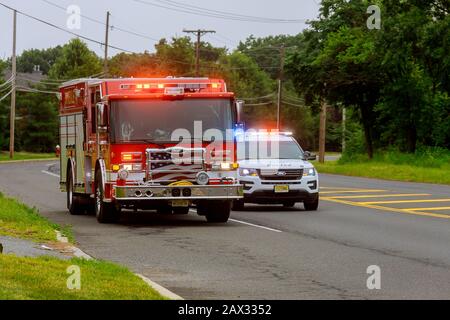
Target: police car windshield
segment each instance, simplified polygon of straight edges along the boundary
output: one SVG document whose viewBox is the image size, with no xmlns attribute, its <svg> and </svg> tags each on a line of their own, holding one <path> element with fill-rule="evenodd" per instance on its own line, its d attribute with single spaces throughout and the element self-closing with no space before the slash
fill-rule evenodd
<svg viewBox="0 0 450 320">
<path fill-rule="evenodd" d="M 282 141 L 274 140 L 263 140 L 259 139 L 259 140 L 252 141 L 238 142 L 238 148 L 237 150 L 238 160 L 246 160 L 269 159 L 303 159 L 303 151 L 297 143 L 293 140 Z"/>
<path fill-rule="evenodd" d="M 203 139 L 204 132 L 210 129 L 215 129 L 223 134 L 225 140 L 227 129 L 232 129 L 233 119 L 232 105 L 230 100 L 226 99 L 185 99 L 183 100 L 141 100 L 113 101 L 111 107 L 111 125 L 113 138 L 118 142 L 156 142 L 179 141 L 180 137 L 179 133 L 184 130 L 183 139 Z M 194 123 L 196 122 L 196 129 L 194 132 Z M 189 135 L 185 134 L 189 131 Z"/>
</svg>

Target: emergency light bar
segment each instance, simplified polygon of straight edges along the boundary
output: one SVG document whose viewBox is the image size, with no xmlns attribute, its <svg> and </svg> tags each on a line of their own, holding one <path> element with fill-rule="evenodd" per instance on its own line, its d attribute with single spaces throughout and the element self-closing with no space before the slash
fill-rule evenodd
<svg viewBox="0 0 450 320">
<path fill-rule="evenodd" d="M 183 89 L 183 94 L 186 92 L 200 92 L 204 91 L 211 92 L 220 92 L 224 91 L 223 85 L 220 83 L 157 83 L 140 83 L 136 84 L 121 84 L 120 87 L 121 90 L 134 90 L 139 92 L 143 91 L 158 92 L 164 92 L 166 95 L 171 93 L 166 91 L 167 88 L 178 89 Z"/>
<path fill-rule="evenodd" d="M 252 131 L 250 130 L 246 132 L 240 131 L 235 134 L 237 135 L 256 136 L 273 136 L 277 135 L 292 136 L 293 134 L 293 132 L 288 132 L 290 131 L 283 132 L 275 130 L 271 131 L 264 130 L 256 131 Z"/>
</svg>

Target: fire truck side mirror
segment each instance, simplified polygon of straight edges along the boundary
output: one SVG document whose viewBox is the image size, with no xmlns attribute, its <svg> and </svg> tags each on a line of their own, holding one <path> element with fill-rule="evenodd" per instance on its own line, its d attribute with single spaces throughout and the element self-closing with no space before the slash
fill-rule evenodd
<svg viewBox="0 0 450 320">
<path fill-rule="evenodd" d="M 99 130 L 102 131 L 106 131 L 108 127 L 108 116 L 107 107 L 105 104 L 101 103 L 100 103 L 96 105 L 97 109 L 97 125 Z"/>
<path fill-rule="evenodd" d="M 237 100 L 236 103 L 237 117 L 237 121 L 238 123 L 242 123 L 243 121 L 243 110 L 245 102 L 242 100 Z"/>
</svg>

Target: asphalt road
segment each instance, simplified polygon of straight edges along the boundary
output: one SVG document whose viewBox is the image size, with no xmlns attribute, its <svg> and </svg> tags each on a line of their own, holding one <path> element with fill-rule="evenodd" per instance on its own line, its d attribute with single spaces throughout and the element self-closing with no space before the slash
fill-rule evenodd
<svg viewBox="0 0 450 320">
<path fill-rule="evenodd" d="M 57 223 L 72 225 L 79 247 L 91 256 L 121 263 L 161 284 L 181 296 L 188 299 L 450 299 L 450 186 L 405 183 L 327 175 L 321 175 L 322 199 L 318 212 L 304 212 L 301 204 L 294 209 L 284 209 L 279 206 L 249 206 L 245 211 L 232 213 L 232 221 L 224 225 L 211 225 L 194 213 L 187 216 L 159 216 L 153 213 L 129 213 L 117 225 L 99 225 L 94 216 L 70 216 L 65 207 L 65 195 L 58 191 L 58 178 L 42 172 L 50 163 L 0 164 L 0 190 L 40 209 L 42 214 Z M 381 271 L 381 290 L 367 289 L 367 268 L 373 265 L 379 266 Z"/>
</svg>

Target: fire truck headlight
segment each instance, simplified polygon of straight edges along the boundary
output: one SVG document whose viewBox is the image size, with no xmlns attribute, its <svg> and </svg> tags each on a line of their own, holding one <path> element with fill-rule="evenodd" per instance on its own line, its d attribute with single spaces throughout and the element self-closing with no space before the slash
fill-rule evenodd
<svg viewBox="0 0 450 320">
<path fill-rule="evenodd" d="M 196 180 L 197 184 L 202 185 L 207 185 L 209 182 L 209 177 L 207 173 L 205 172 L 199 172 L 196 177 Z"/>
<path fill-rule="evenodd" d="M 129 171 L 125 169 L 121 169 L 120 171 L 119 169 L 118 175 L 119 179 L 125 181 L 126 181 L 129 175 Z"/>
<path fill-rule="evenodd" d="M 215 171 L 230 171 L 235 170 L 239 168 L 239 164 L 237 163 L 224 162 L 220 163 L 216 163 L 212 165 L 212 170 Z"/>
</svg>

